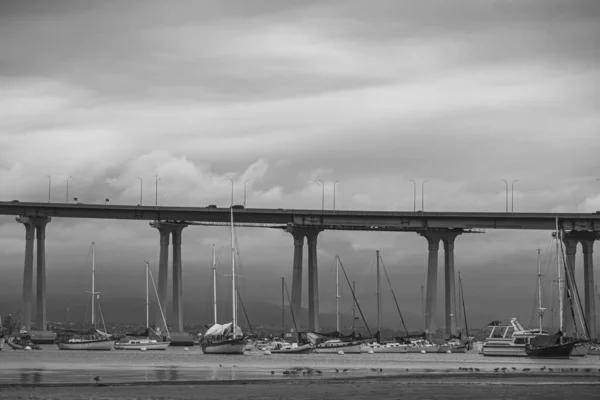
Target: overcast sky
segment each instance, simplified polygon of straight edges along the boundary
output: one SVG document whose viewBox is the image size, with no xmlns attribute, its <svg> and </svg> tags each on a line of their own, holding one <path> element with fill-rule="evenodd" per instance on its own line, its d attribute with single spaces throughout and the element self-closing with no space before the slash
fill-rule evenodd
<svg viewBox="0 0 600 400">
<path fill-rule="evenodd" d="M 248 207 L 320 208 L 322 188 L 316 179 L 325 181 L 325 207 L 332 208 L 333 182 L 337 180 L 336 209 L 413 210 L 413 178 L 417 183 L 417 209 L 421 208 L 421 183 L 426 179 L 424 204 L 427 211 L 505 211 L 505 186 L 501 180 L 514 181 L 514 211 L 600 211 L 599 152 L 600 113 L 600 4 L 595 0 L 519 0 L 339 1 L 46 1 L 0 1 L 0 200 L 47 201 L 50 174 L 53 202 L 64 202 L 69 175 L 69 198 L 91 203 L 138 204 L 142 178 L 144 204 L 155 203 L 155 175 L 159 175 L 158 202 L 163 205 L 229 205 L 230 177 L 235 180 L 235 203 L 242 203 L 246 179 Z M 95 240 L 103 263 L 106 295 L 121 293 L 143 277 L 142 260 L 158 260 L 158 233 L 143 222 L 120 222 L 62 219 L 47 226 L 48 291 L 79 290 L 90 241 Z M 489 232 L 457 239 L 456 264 L 476 308 L 497 307 L 499 298 L 514 296 L 526 303 L 495 311 L 488 319 L 529 318 L 535 284 L 536 248 L 548 249 L 549 232 Z M 332 309 L 331 273 L 334 254 L 339 253 L 356 279 L 364 281 L 366 297 L 372 296 L 374 249 L 380 249 L 407 307 L 418 315 L 427 254 L 427 242 L 415 234 L 324 232 L 319 243 L 322 309 Z M 282 232 L 244 228 L 238 232 L 247 296 L 279 302 L 279 276 L 291 277 L 292 237 Z M 199 301 L 206 286 L 212 243 L 226 252 L 228 236 L 225 228 L 188 227 L 183 233 L 185 296 Z M 20 293 L 25 230 L 10 217 L 0 217 L 0 293 Z M 440 267 L 440 300 L 444 272 Z"/>
</svg>

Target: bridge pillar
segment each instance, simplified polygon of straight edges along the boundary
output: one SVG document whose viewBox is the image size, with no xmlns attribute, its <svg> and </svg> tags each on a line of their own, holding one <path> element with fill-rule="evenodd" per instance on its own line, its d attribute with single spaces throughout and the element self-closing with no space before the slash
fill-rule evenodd
<svg viewBox="0 0 600 400">
<path fill-rule="evenodd" d="M 313 331 L 319 331 L 320 328 L 319 323 L 319 301 L 318 278 L 317 255 L 317 237 L 320 231 L 321 230 L 311 230 L 306 233 L 308 248 L 308 281 L 309 286 L 308 288 L 309 302 L 308 306 L 309 310 L 309 329 Z"/>
<path fill-rule="evenodd" d="M 454 242 L 457 236 L 463 232 L 447 232 L 441 237 L 444 244 L 445 254 L 445 312 L 446 334 L 457 335 L 457 324 L 456 318 L 457 314 L 456 305 L 456 295 L 455 284 L 456 282 L 454 266 Z"/>
<path fill-rule="evenodd" d="M 173 312 L 175 316 L 175 325 L 177 328 L 179 333 L 183 333 L 183 313 L 182 274 L 181 251 L 181 240 L 182 230 L 188 225 L 178 225 L 172 228 L 173 261 L 172 274 L 173 272 Z"/>
<path fill-rule="evenodd" d="M 302 295 L 302 285 L 303 249 L 305 238 L 305 232 L 301 231 L 294 231 L 292 233 L 294 240 L 293 271 L 292 279 L 291 308 L 297 321 L 305 321 L 302 317 L 302 309 L 301 305 Z M 298 324 L 302 326 L 302 323 Z"/>
<path fill-rule="evenodd" d="M 24 225 L 26 230 L 26 238 L 25 255 L 23 281 L 22 293 L 21 324 L 27 331 L 31 331 L 32 309 L 33 285 L 33 270 L 34 248 L 34 244 L 35 226 L 29 217 L 17 217 L 16 220 Z"/>
<path fill-rule="evenodd" d="M 31 219 L 35 225 L 37 253 L 36 262 L 37 260 L 36 279 L 36 330 L 47 331 L 47 321 L 46 290 L 46 274 L 45 251 L 45 233 L 46 225 L 51 221 L 51 217 L 36 217 Z"/>
<path fill-rule="evenodd" d="M 428 259 L 427 282 L 427 286 L 425 306 L 425 330 L 426 334 L 433 333 L 435 325 L 434 321 L 437 307 L 437 282 L 438 260 L 439 242 L 441 238 L 437 232 L 428 232 L 419 234 L 427 239 L 428 243 Z"/>
<path fill-rule="evenodd" d="M 593 255 L 593 248 L 595 240 L 586 240 L 581 242 L 582 244 L 584 256 L 584 285 L 585 307 L 585 314 L 591 338 L 596 338 L 597 333 L 596 330 L 596 311 L 594 287 Z"/>
</svg>

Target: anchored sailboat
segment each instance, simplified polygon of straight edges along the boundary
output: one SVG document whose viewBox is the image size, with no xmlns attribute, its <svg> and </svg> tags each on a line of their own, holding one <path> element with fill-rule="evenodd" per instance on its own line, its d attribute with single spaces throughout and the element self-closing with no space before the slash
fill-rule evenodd
<svg viewBox="0 0 600 400">
<path fill-rule="evenodd" d="M 59 339 L 57 343 L 59 350 L 103 350 L 107 351 L 112 349 L 115 339 L 110 335 L 95 328 L 95 300 L 100 293 L 95 291 L 95 242 L 92 242 L 92 277 L 91 292 L 89 292 L 92 298 L 91 305 L 91 328 L 87 330 L 63 330 L 63 332 L 75 334 L 73 337 L 66 339 Z"/>
<path fill-rule="evenodd" d="M 298 343 L 290 343 L 280 342 L 275 345 L 276 346 L 269 351 L 273 354 L 303 354 L 310 353 L 314 351 L 314 346 L 310 343 L 303 341 L 299 333 L 298 332 L 295 318 L 287 290 L 287 286 L 283 277 L 282 278 L 282 324 L 283 332 L 285 331 L 284 314 L 285 309 L 284 304 L 284 290 L 286 294 L 287 292 L 288 301 L 290 304 L 290 311 L 292 316 L 292 320 L 294 325 L 294 330 L 297 336 Z"/>
<path fill-rule="evenodd" d="M 243 354 L 246 346 L 246 339 L 237 323 L 237 298 L 236 281 L 235 258 L 235 234 L 233 222 L 233 206 L 230 211 L 231 239 L 231 255 L 232 259 L 231 263 L 232 271 L 232 322 L 224 325 L 218 324 L 216 320 L 216 294 L 213 297 L 215 313 L 215 323 L 209 328 L 200 342 L 202 350 L 205 354 Z M 216 279 L 213 275 L 214 292 L 216 292 Z M 215 270 L 213 266 L 213 274 Z"/>
<path fill-rule="evenodd" d="M 151 278 L 151 273 L 149 263 L 145 261 L 146 273 L 146 299 L 145 303 L 146 307 L 146 328 L 143 332 L 137 333 L 134 332 L 126 333 L 125 337 L 116 342 L 114 346 L 115 350 L 164 350 L 170 345 L 170 341 L 163 341 L 161 337 L 149 327 L 149 278 Z M 164 321 L 165 328 L 167 325 L 162 314 L 162 308 L 160 304 L 160 300 L 157 295 L 158 306 Z M 153 277 L 152 282 L 156 293 Z"/>
</svg>

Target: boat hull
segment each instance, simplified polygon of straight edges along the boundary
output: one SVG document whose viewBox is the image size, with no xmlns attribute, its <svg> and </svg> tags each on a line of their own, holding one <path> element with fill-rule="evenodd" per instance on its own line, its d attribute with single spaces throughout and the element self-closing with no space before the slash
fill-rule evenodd
<svg viewBox="0 0 600 400">
<path fill-rule="evenodd" d="M 241 339 L 232 339 L 234 340 L 229 340 L 214 342 L 201 342 L 201 348 L 204 354 L 244 354 L 246 345 L 245 340 Z"/>
<path fill-rule="evenodd" d="M 518 345 L 512 346 L 508 345 L 502 346 L 492 346 L 484 344 L 482 347 L 481 354 L 485 356 L 506 357 L 527 357 L 525 350 L 525 345 Z"/>
<path fill-rule="evenodd" d="M 30 347 L 33 350 L 41 350 L 41 347 L 38 345 L 33 343 L 27 344 L 23 344 L 15 343 L 14 341 L 15 337 L 12 337 L 7 340 L 7 344 L 14 350 L 25 350 L 26 347 Z"/>
<path fill-rule="evenodd" d="M 373 353 L 407 353 L 407 346 L 373 346 L 373 347 L 366 345 L 368 346 L 365 346 L 361 347 L 361 352 L 364 353 L 368 353 L 373 350 Z"/>
<path fill-rule="evenodd" d="M 556 359 L 568 359 L 570 356 L 575 346 L 573 343 L 568 343 L 564 344 L 559 344 L 551 346 L 540 347 L 532 346 L 527 346 L 525 350 L 528 357 L 533 358 Z"/>
<path fill-rule="evenodd" d="M 170 342 L 138 343 L 122 343 L 116 342 L 114 345 L 115 350 L 140 350 L 144 349 L 148 351 L 153 350 L 166 350 L 170 346 Z"/>
<path fill-rule="evenodd" d="M 467 349 L 467 345 L 456 346 L 452 346 L 442 345 L 438 351 L 440 353 L 447 353 L 449 352 L 454 354 L 455 353 L 466 353 Z"/>
<path fill-rule="evenodd" d="M 407 353 L 422 353 L 423 351 L 426 353 L 438 353 L 440 349 L 440 346 L 436 345 L 432 345 L 434 346 L 412 346 L 407 347 Z"/>
<path fill-rule="evenodd" d="M 585 344 L 580 344 L 575 346 L 570 356 L 571 357 L 582 357 L 590 353 L 591 344 L 587 343 L 583 343 Z"/>
<path fill-rule="evenodd" d="M 303 345 L 292 348 L 274 349 L 269 351 L 273 354 L 306 354 L 314 352 L 314 348 L 313 346 L 309 344 L 304 344 L 306 345 Z"/>
<path fill-rule="evenodd" d="M 327 345 L 328 346 L 316 345 L 315 352 L 319 354 L 335 353 L 336 355 L 340 350 L 347 354 L 360 354 L 361 352 L 362 342 L 350 342 L 346 343 L 342 342 L 343 343 L 338 343 Z"/>
<path fill-rule="evenodd" d="M 0 337 L 0 351 L 2 350 L 4 345 L 5 341 L 4 337 Z"/>
<path fill-rule="evenodd" d="M 85 340 L 87 341 L 75 342 L 64 342 L 60 341 L 57 343 L 60 350 L 73 350 L 96 351 L 108 351 L 112 350 L 114 344 L 114 340 Z"/>
</svg>

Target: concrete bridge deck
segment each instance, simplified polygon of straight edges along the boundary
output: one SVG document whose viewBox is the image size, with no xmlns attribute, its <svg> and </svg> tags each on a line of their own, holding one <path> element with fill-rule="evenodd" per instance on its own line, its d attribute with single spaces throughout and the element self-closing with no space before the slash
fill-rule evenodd
<svg viewBox="0 0 600 400">
<path fill-rule="evenodd" d="M 268 209 L 252 208 L 250 209 L 234 209 L 235 222 L 242 224 L 291 225 L 332 230 L 353 230 L 408 231 L 438 229 L 503 229 L 554 230 L 557 216 L 560 229 L 571 231 L 600 231 L 600 212 L 592 213 L 524 213 L 488 212 L 404 212 L 382 211 L 314 210 L 288 209 Z M 200 222 L 229 222 L 229 208 L 110 205 L 18 202 L 0 202 L 0 215 L 8 215 L 34 217 L 84 218 L 97 219 L 158 220 Z"/>
</svg>

